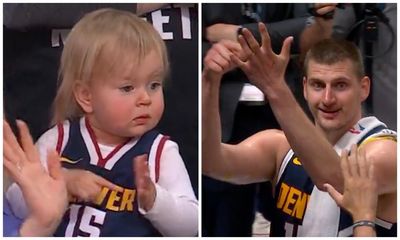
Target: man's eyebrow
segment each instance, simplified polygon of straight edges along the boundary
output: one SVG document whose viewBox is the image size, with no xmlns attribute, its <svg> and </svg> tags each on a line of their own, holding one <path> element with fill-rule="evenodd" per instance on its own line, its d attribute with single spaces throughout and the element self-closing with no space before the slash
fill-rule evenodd
<svg viewBox="0 0 400 240">
<path fill-rule="evenodd" d="M 314 81 L 312 82 L 320 81 L 324 81 L 319 78 L 311 77 L 312 78 L 308 77 L 305 79 L 308 81 Z"/>
<path fill-rule="evenodd" d="M 337 77 L 333 79 L 332 78 L 329 82 L 345 81 L 350 81 L 350 79 L 346 77 L 340 76 L 338 77 Z M 307 79 L 306 77 L 307 81 L 321 81 L 325 82 L 325 81 L 319 78 L 311 77 L 312 78 L 307 77 Z"/>
</svg>

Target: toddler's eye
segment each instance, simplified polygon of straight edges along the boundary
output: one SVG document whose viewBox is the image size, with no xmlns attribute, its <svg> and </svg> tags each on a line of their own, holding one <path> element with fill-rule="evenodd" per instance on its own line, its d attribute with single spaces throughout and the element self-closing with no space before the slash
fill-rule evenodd
<svg viewBox="0 0 400 240">
<path fill-rule="evenodd" d="M 123 86 L 125 87 L 120 87 L 120 90 L 124 92 L 129 92 L 133 90 L 135 88 L 132 86 Z"/>
<path fill-rule="evenodd" d="M 152 84 L 151 82 L 150 89 L 153 90 L 154 90 L 160 87 L 161 87 L 162 84 L 159 82 L 153 82 Z"/>
</svg>

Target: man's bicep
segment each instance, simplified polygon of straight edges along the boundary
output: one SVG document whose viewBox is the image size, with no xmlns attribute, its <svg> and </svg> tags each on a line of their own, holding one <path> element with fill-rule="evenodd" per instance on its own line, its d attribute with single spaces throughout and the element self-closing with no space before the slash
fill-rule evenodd
<svg viewBox="0 0 400 240">
<path fill-rule="evenodd" d="M 237 145 L 225 145 L 223 155 L 230 161 L 229 163 L 231 175 L 229 181 L 239 184 L 243 184 L 266 181 L 267 180 L 272 180 L 275 175 L 278 151 L 283 139 L 282 134 L 274 130 L 268 130 L 255 134 Z"/>
</svg>

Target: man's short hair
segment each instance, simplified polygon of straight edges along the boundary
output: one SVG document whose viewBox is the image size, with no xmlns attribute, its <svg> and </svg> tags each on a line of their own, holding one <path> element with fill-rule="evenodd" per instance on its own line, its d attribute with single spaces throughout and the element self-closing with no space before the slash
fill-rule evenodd
<svg viewBox="0 0 400 240">
<path fill-rule="evenodd" d="M 313 60 L 318 63 L 321 64 L 331 65 L 348 59 L 353 63 L 354 71 L 357 77 L 361 78 L 365 76 L 363 60 L 360 52 L 358 48 L 354 43 L 344 40 L 324 39 L 313 46 L 307 53 L 305 57 L 304 64 L 304 73 L 307 77 L 309 60 Z"/>
</svg>

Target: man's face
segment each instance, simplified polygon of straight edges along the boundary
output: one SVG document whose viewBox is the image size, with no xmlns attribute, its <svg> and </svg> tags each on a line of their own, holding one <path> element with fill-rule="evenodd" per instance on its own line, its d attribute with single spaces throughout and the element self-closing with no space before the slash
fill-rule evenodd
<svg viewBox="0 0 400 240">
<path fill-rule="evenodd" d="M 361 104 L 367 97 L 369 93 L 369 79 L 365 77 L 361 79 L 356 76 L 353 63 L 348 59 L 329 65 L 316 63 L 313 59 L 309 61 L 307 76 L 303 81 L 304 89 L 304 94 L 311 112 L 315 120 L 315 124 L 325 132 L 340 131 L 346 131 L 354 125 L 361 117 Z"/>
</svg>

